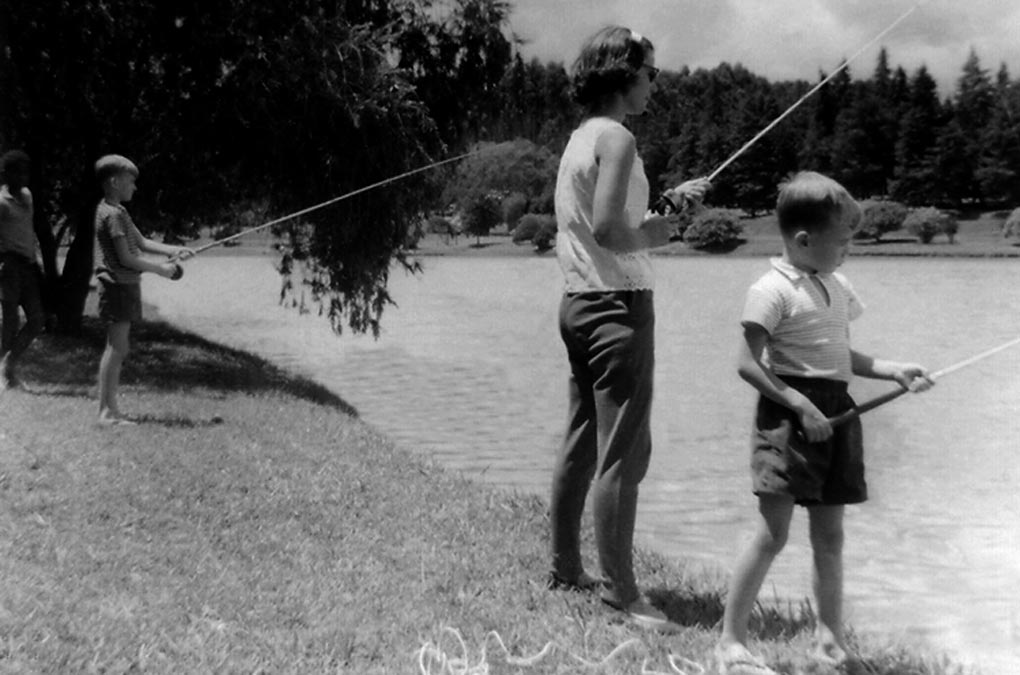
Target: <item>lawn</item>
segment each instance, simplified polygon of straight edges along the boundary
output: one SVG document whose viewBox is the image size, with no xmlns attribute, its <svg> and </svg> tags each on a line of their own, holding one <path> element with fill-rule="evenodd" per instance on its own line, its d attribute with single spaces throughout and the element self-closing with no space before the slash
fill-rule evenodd
<svg viewBox="0 0 1020 675">
<path fill-rule="evenodd" d="M 640 634 L 592 596 L 545 589 L 547 520 L 542 499 L 488 487 L 416 457 L 357 419 L 356 411 L 335 394 L 258 359 L 152 321 L 140 327 L 122 377 L 121 408 L 138 419 L 138 426 L 97 427 L 94 379 L 102 343 L 101 326 L 89 318 L 80 337 L 43 336 L 28 354 L 22 374 L 30 389 L 0 394 L 0 673 L 418 673 L 465 672 L 441 666 L 461 654 L 455 629 L 465 642 L 471 666 L 486 660 L 493 673 L 624 673 L 671 672 L 670 660 L 692 675 L 708 663 L 722 611 L 724 574 L 644 551 L 637 553 L 638 577 L 654 601 L 685 628 L 675 637 Z M 782 674 L 824 672 L 804 663 L 814 616 L 808 603 L 760 606 L 753 625 L 759 648 Z M 943 658 L 892 638 L 857 642 L 862 659 L 850 672 L 878 675 L 936 675 L 963 672 Z M 530 667 L 512 666 L 490 632 L 496 631 L 514 657 L 538 655 Z"/>
</svg>

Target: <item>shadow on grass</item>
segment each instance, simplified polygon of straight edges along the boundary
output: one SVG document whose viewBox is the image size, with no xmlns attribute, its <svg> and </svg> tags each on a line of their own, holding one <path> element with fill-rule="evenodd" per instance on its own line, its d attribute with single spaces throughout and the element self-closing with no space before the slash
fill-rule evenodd
<svg viewBox="0 0 1020 675">
<path fill-rule="evenodd" d="M 652 604 L 662 610 L 670 620 L 682 626 L 697 627 L 706 630 L 714 630 L 722 622 L 725 600 L 723 594 L 717 591 L 693 592 L 689 589 L 679 589 L 660 586 L 649 590 L 647 595 Z M 771 605 L 756 604 L 751 616 L 749 628 L 750 633 L 763 640 L 787 640 L 805 631 L 813 631 L 816 623 L 814 610 L 806 599 L 798 605 L 791 603 Z"/>
<path fill-rule="evenodd" d="M 159 321 L 145 321 L 132 326 L 130 352 L 122 370 L 121 383 L 146 386 L 158 390 L 172 391 L 203 388 L 211 391 L 257 393 L 280 392 L 319 404 L 335 408 L 351 416 L 359 414 L 354 407 L 322 385 L 287 372 L 265 360 L 246 352 L 225 347 Z M 80 334 L 73 336 L 47 333 L 39 337 L 21 363 L 20 372 L 42 395 L 89 397 L 94 389 L 100 360 L 105 344 L 105 327 L 96 317 L 85 317 Z M 218 424 L 214 417 L 205 422 L 167 416 L 137 421 L 175 426 Z"/>
<path fill-rule="evenodd" d="M 212 416 L 207 419 L 197 420 L 177 415 L 166 415 L 166 416 L 146 414 L 129 418 L 138 424 L 152 424 L 172 428 L 195 428 L 217 426 L 224 423 L 223 418 L 218 415 Z"/>
</svg>

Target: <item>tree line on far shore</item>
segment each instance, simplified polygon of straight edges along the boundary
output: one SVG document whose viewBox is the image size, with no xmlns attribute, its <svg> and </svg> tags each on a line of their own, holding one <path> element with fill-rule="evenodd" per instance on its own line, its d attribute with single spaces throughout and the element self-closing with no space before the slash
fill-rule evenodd
<svg viewBox="0 0 1020 675">
<path fill-rule="evenodd" d="M 771 209 L 779 182 L 798 169 L 808 168 L 832 175 L 865 202 L 868 215 L 861 237 L 876 239 L 904 225 L 923 242 L 936 234 L 956 235 L 955 219 L 931 209 L 1004 208 L 1020 203 L 1020 81 L 1011 78 L 1006 64 L 1001 64 L 994 78 L 982 67 L 978 54 L 970 52 L 952 93 L 942 99 L 926 66 L 909 75 L 903 67 L 890 67 L 887 49 L 880 50 L 873 73 L 866 79 L 853 79 L 847 67 L 719 175 L 710 197 L 713 204 L 753 215 Z M 444 194 L 448 202 L 459 204 L 459 218 L 467 232 L 481 235 L 500 221 L 512 228 L 523 214 L 539 215 L 526 221 L 528 234 L 538 234 L 537 248 L 546 247 L 549 224 L 540 215 L 552 213 L 552 188 L 558 156 L 576 120 L 568 100 L 568 77 L 563 63 L 524 62 L 518 55 L 500 84 L 497 95 L 503 114 L 491 121 L 490 136 L 505 142 L 486 146 L 480 156 L 465 163 Z M 648 113 L 632 122 L 645 168 L 654 185 L 661 190 L 689 178 L 708 174 L 815 85 L 808 81 L 771 82 L 740 65 L 722 64 L 714 68 L 661 73 Z M 712 216 L 731 230 L 735 216 L 720 219 L 719 213 Z M 429 228 L 441 231 L 451 226 L 434 220 Z M 927 208 L 908 215 L 904 207 Z"/>
<path fill-rule="evenodd" d="M 167 4 L 159 0 L 36 0 L 8 13 L 0 24 L 0 149 L 21 147 L 33 158 L 37 225 L 46 265 L 48 307 L 69 330 L 79 321 L 92 269 L 92 211 L 98 198 L 91 167 L 98 155 L 116 151 L 133 159 L 143 172 L 131 212 L 144 231 L 187 240 L 205 225 L 224 235 L 472 149 L 483 149 L 459 166 L 416 174 L 386 189 L 363 192 L 275 229 L 283 238 L 284 292 L 295 269 L 336 330 L 378 331 L 392 261 L 414 268 L 406 246 L 434 214 L 455 208 L 467 224 L 511 217 L 548 229 L 557 160 L 580 114 L 571 102 L 566 65 L 522 59 L 510 26 L 513 4 L 505 0 L 219 0 Z M 795 169 L 810 168 L 832 174 L 859 197 L 887 197 L 911 206 L 1010 205 L 1020 201 L 1020 84 L 1002 64 L 993 77 L 971 53 L 952 94 L 942 98 L 926 69 L 892 68 L 885 49 L 867 80 L 844 71 L 720 176 L 711 195 L 713 204 L 754 213 L 770 208 L 778 182 Z M 724 63 L 715 68 L 661 73 L 649 114 L 632 122 L 654 191 L 710 171 L 812 86 L 808 81 L 771 82 L 741 65 Z M 57 249 L 70 243 L 66 263 L 57 269 Z"/>
</svg>

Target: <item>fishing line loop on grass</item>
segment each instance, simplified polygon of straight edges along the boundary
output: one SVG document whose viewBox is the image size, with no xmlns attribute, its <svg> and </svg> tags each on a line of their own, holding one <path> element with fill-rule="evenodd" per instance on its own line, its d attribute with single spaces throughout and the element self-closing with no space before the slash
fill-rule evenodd
<svg viewBox="0 0 1020 675">
<path fill-rule="evenodd" d="M 554 643 L 550 641 L 539 652 L 532 656 L 522 657 L 513 657 L 498 632 L 490 630 L 483 639 L 478 665 L 471 666 L 467 645 L 459 631 L 451 627 L 444 627 L 437 642 L 426 641 L 419 650 L 418 658 L 421 675 L 488 675 L 490 671 L 487 656 L 488 641 L 494 639 L 502 653 L 505 662 L 509 665 L 520 667 L 531 667 L 539 663 L 554 650 Z M 451 656 L 442 648 L 443 634 L 451 634 L 458 644 L 460 656 Z M 440 670 L 432 670 L 434 664 Z"/>
<path fill-rule="evenodd" d="M 647 650 L 645 645 L 639 638 L 631 638 L 618 645 L 599 661 L 593 661 L 569 652 L 550 640 L 540 651 L 530 656 L 513 656 L 499 633 L 495 630 L 487 632 L 482 641 L 478 662 L 472 665 L 468 647 L 462 635 L 456 628 L 444 626 L 437 641 L 426 640 L 418 650 L 418 662 L 421 675 L 489 675 L 488 646 L 491 641 L 497 645 L 503 661 L 509 666 L 520 668 L 536 667 L 557 649 L 578 662 L 585 668 L 605 668 L 622 653 L 633 649 Z M 648 669 L 649 658 L 643 659 L 640 675 L 703 675 L 707 670 L 698 663 L 686 658 L 668 654 L 668 660 L 672 673 Z M 442 645 L 445 634 L 451 636 L 456 642 L 456 648 L 453 654 L 446 651 Z M 684 670 L 679 663 L 695 671 Z"/>
</svg>

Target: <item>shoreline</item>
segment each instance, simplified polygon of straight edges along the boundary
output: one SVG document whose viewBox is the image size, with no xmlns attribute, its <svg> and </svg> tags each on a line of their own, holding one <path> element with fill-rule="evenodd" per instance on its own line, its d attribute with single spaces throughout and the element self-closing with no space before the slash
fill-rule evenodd
<svg viewBox="0 0 1020 675">
<path fill-rule="evenodd" d="M 923 244 L 901 232 L 891 232 L 879 243 L 855 240 L 851 246 L 850 257 L 886 257 L 992 259 L 1020 258 L 1020 239 L 1015 244 L 1001 235 L 1002 220 L 993 212 L 976 218 L 961 220 L 955 242 L 951 244 L 941 236 L 931 243 Z M 406 250 L 410 258 L 447 257 L 556 257 L 553 249 L 538 254 L 530 243 L 514 244 L 502 225 L 488 235 L 479 238 L 463 234 L 453 239 L 437 234 L 425 234 L 415 248 Z M 744 241 L 731 251 L 717 253 L 691 249 L 681 242 L 674 242 L 651 252 L 653 257 L 768 257 L 782 254 L 782 244 L 773 215 L 744 219 Z M 272 251 L 277 240 L 264 231 L 236 240 L 238 245 L 217 247 L 216 255 L 240 255 L 263 254 Z M 206 231 L 202 237 L 186 243 L 194 248 L 212 242 Z"/>
<path fill-rule="evenodd" d="M 555 647 L 528 672 L 564 672 L 578 655 L 596 662 L 635 637 L 641 645 L 607 663 L 610 672 L 640 672 L 645 658 L 665 669 L 672 653 L 708 666 L 722 607 L 724 571 L 641 547 L 634 552 L 641 586 L 685 631 L 678 637 L 651 636 L 629 626 L 592 596 L 545 590 L 545 501 L 538 496 L 502 489 L 444 468 L 374 431 L 335 393 L 247 352 L 226 348 L 153 319 L 138 327 L 136 348 L 125 367 L 122 398 L 141 423 L 136 427 L 101 430 L 88 423 L 94 413 L 91 382 L 103 337 L 92 320 L 80 340 L 47 335 L 26 378 L 35 390 L 32 394 L 5 393 L 5 416 L 14 426 L 0 433 L 0 472 L 7 508 L 0 512 L 0 526 L 16 535 L 22 553 L 4 558 L 6 585 L 0 592 L 0 627 L 9 638 L 0 662 L 40 670 L 130 664 L 152 672 L 180 672 L 212 663 L 233 671 L 321 672 L 337 666 L 367 673 L 409 672 L 418 647 L 435 644 L 450 658 L 458 655 L 444 627 L 457 628 L 475 654 L 496 630 L 514 654 L 538 654 L 551 640 Z M 821 672 L 805 661 L 814 616 L 810 604 L 764 599 L 754 618 L 755 645 L 780 672 Z M 852 638 L 864 662 L 860 673 L 942 675 L 963 672 L 930 646 L 908 645 L 904 636 Z M 583 541 L 586 561 L 594 569 L 590 521 Z M 12 624 L 11 616 L 32 617 Z"/>
<path fill-rule="evenodd" d="M 425 246 L 411 251 L 412 257 L 517 257 L 552 258 L 556 255 L 551 251 L 537 253 L 527 246 L 497 241 L 490 243 L 484 243 L 481 247 L 465 246 L 447 246 L 443 244 Z M 1020 258 L 1020 249 L 995 251 L 957 250 L 890 250 L 872 249 L 870 245 L 856 245 L 851 249 L 850 257 L 924 258 L 997 259 Z M 675 248 L 666 247 L 650 252 L 653 258 L 677 258 L 682 257 L 715 258 L 735 257 L 744 258 L 781 256 L 781 249 L 769 249 L 761 248 L 746 251 L 739 248 L 726 253 L 714 253 L 690 249 L 683 246 L 671 245 Z"/>
</svg>

